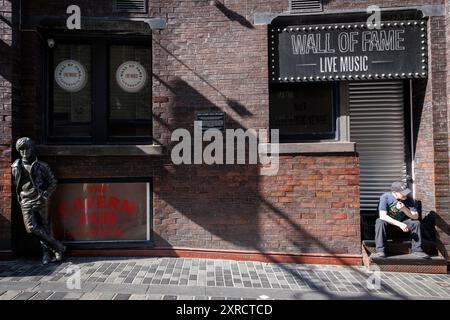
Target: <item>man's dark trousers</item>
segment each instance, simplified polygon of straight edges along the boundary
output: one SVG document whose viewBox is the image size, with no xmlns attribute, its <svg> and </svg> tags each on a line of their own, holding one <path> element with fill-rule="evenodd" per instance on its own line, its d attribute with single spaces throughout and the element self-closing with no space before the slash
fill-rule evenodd
<svg viewBox="0 0 450 320">
<path fill-rule="evenodd" d="M 412 246 L 411 248 L 412 252 L 422 252 L 422 242 L 421 225 L 420 221 L 408 219 L 408 220 L 403 221 L 407 226 L 412 237 Z M 384 252 L 386 244 L 387 236 L 386 231 L 388 223 L 378 218 L 376 221 L 375 229 L 375 233 L 376 251 L 379 252 Z"/>
</svg>

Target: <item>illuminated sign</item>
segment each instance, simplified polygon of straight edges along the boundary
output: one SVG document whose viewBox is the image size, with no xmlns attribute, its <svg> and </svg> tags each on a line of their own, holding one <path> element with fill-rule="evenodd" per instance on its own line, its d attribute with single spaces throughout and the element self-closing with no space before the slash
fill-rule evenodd
<svg viewBox="0 0 450 320">
<path fill-rule="evenodd" d="M 366 23 L 335 24 L 319 25 L 303 25 L 278 28 L 271 28 L 269 33 L 270 61 L 270 76 L 271 82 L 290 82 L 360 80 L 422 78 L 427 77 L 427 38 L 426 21 L 418 21 L 384 22 L 377 28 L 370 29 Z"/>
</svg>

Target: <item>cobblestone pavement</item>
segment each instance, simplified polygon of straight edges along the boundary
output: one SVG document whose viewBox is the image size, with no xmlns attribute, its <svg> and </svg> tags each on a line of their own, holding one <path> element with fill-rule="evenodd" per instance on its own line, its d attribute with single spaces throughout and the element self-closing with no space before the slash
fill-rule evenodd
<svg viewBox="0 0 450 320">
<path fill-rule="evenodd" d="M 63 299 L 116 300 L 171 300 L 260 299 L 264 300 L 279 299 L 450 299 L 450 274 L 440 275 L 395 273 L 379 273 L 380 287 L 369 289 L 367 279 L 372 279 L 371 283 L 376 285 L 377 273 L 368 273 L 364 267 L 355 267 L 283 264 L 218 260 L 173 258 L 68 258 L 63 263 L 43 266 L 37 261 L 23 260 L 0 262 L 0 300 L 59 300 Z M 76 275 L 81 275 L 81 281 L 77 282 Z"/>
</svg>

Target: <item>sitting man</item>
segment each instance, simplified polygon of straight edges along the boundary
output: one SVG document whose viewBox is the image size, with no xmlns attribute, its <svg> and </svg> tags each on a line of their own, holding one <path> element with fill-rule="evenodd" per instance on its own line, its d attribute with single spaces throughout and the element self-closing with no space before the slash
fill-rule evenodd
<svg viewBox="0 0 450 320">
<path fill-rule="evenodd" d="M 410 232 L 412 239 L 412 246 L 411 251 L 415 256 L 426 259 L 431 258 L 422 250 L 422 244 L 421 223 L 418 219 L 419 215 L 412 200 L 408 199 L 407 196 L 412 191 L 403 183 L 398 181 L 391 184 L 391 192 L 384 193 L 380 198 L 378 209 L 379 211 L 379 217 L 376 221 L 375 231 L 376 253 L 371 256 L 385 259 L 385 249 L 387 237 L 386 233 L 387 225 L 390 224 L 399 228 L 404 232 Z"/>
</svg>

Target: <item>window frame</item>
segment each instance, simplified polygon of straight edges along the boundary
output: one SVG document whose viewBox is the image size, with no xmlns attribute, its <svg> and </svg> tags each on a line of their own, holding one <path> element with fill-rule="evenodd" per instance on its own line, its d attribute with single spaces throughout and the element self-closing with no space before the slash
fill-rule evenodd
<svg viewBox="0 0 450 320">
<path fill-rule="evenodd" d="M 44 69 L 44 85 L 43 87 L 45 99 L 42 122 L 44 135 L 43 140 L 45 144 L 84 145 L 124 145 L 135 144 L 150 145 L 154 143 L 153 138 L 153 123 L 152 118 L 149 122 L 151 136 L 121 137 L 116 137 L 110 136 L 109 120 L 110 112 L 110 90 L 109 86 L 110 74 L 109 68 L 110 64 L 110 58 L 109 53 L 111 45 L 122 45 L 139 46 L 148 48 L 152 54 L 152 43 L 150 35 L 115 35 L 93 34 L 55 33 L 46 36 L 55 40 L 55 45 L 62 44 L 68 45 L 75 44 L 90 45 L 91 49 L 91 137 L 83 137 L 57 136 L 51 135 L 52 125 L 52 114 L 54 105 L 53 96 L 54 50 L 46 46 L 45 54 L 46 58 L 46 65 Z M 153 109 L 152 98 L 153 94 L 152 89 L 152 55 L 149 56 L 151 69 L 147 70 L 148 74 L 148 84 L 150 88 L 149 108 Z"/>
<path fill-rule="evenodd" d="M 340 127 L 341 109 L 341 84 L 338 82 L 322 82 L 322 84 L 331 84 L 332 96 L 332 131 L 328 132 L 314 133 L 282 134 L 280 133 L 279 137 L 280 143 L 292 143 L 315 142 L 326 142 L 339 141 L 341 137 Z M 278 84 L 269 84 L 269 125 L 270 129 L 280 129 L 274 127 L 270 116 L 272 111 L 275 107 L 272 103 L 272 95 L 276 92 L 274 88 L 282 88 L 288 86 L 302 85 L 302 83 L 287 84 L 282 83 Z"/>
<path fill-rule="evenodd" d="M 107 130 L 106 128 L 107 136 L 107 141 L 112 144 L 127 144 L 131 142 L 146 144 L 147 143 L 151 143 L 153 134 L 150 137 L 141 136 L 129 137 L 120 137 L 110 135 L 111 130 L 109 125 L 111 120 L 110 117 L 110 94 L 109 81 L 113 75 L 109 74 L 111 60 L 110 57 L 110 50 L 111 46 L 118 45 L 128 45 L 137 47 L 148 48 L 150 51 L 150 55 L 152 52 L 152 46 L 150 40 L 149 45 L 145 45 L 142 41 L 137 41 L 133 39 L 122 39 L 114 38 L 107 42 L 109 43 L 106 45 L 107 53 L 107 68 L 108 70 L 106 80 L 108 88 L 107 91 L 108 94 L 107 99 L 107 114 Z M 150 104 L 152 104 L 152 69 L 146 71 L 148 78 L 147 80 L 150 87 Z M 151 118 L 149 125 L 150 125 L 150 131 L 153 133 L 153 122 Z M 152 67 L 151 55 L 150 58 L 150 64 Z"/>
</svg>

